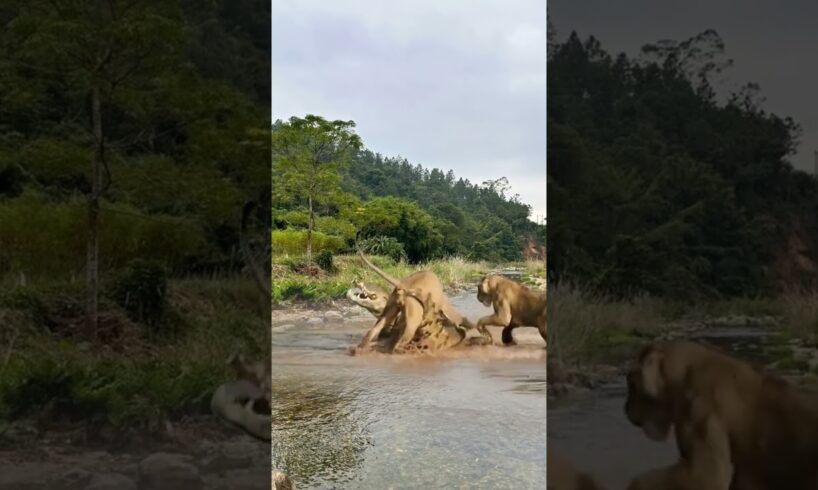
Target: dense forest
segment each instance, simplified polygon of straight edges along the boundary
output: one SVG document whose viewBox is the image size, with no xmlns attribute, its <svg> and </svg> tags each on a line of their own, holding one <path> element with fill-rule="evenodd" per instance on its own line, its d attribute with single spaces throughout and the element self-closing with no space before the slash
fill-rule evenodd
<svg viewBox="0 0 818 490">
<path fill-rule="evenodd" d="M 446 256 L 460 256 L 468 259 L 497 261 L 520 260 L 523 256 L 524 240 L 529 239 L 543 245 L 545 241 L 545 228 L 529 220 L 530 207 L 510 193 L 507 179 L 501 178 L 476 184 L 455 176 L 452 170 L 428 169 L 398 157 L 385 157 L 364 148 L 361 141 L 347 142 L 354 134 L 354 122 L 344 122 L 346 133 L 338 133 L 334 148 L 343 140 L 351 145 L 345 151 L 316 157 L 324 171 L 305 168 L 297 173 L 304 178 L 294 183 L 295 156 L 292 148 L 309 147 L 318 136 L 302 136 L 310 129 L 303 127 L 304 120 L 312 120 L 315 127 L 331 124 L 316 115 L 304 119 L 294 118 L 287 122 L 277 121 L 273 128 L 273 253 L 303 253 L 305 234 L 309 221 L 309 194 L 291 189 L 303 189 L 313 182 L 322 181 L 323 189 L 313 200 L 318 248 L 333 251 L 348 251 L 357 243 L 379 244 L 382 252 L 414 262 Z M 343 123 L 335 120 L 336 129 Z"/>
<path fill-rule="evenodd" d="M 688 299 L 765 294 L 787 287 L 814 285 L 818 270 L 818 179 L 793 169 L 788 159 L 795 150 L 800 129 L 794 120 L 765 111 L 759 86 L 749 83 L 733 94 L 721 94 L 714 88 L 717 77 L 731 66 L 722 39 L 711 29 L 682 42 L 664 41 L 644 46 L 638 59 L 607 53 L 597 39 L 571 33 L 564 42 L 557 42 L 553 26 L 549 25 L 548 68 L 548 116 L 549 276 L 558 282 L 565 278 L 613 294 L 646 293 Z"/>
<path fill-rule="evenodd" d="M 206 267 L 242 264 L 237 251 L 243 206 L 248 202 L 261 202 L 249 226 L 258 234 L 266 234 L 269 211 L 269 144 L 269 4 L 250 0 L 208 2 L 188 0 L 107 3 L 103 10 L 95 3 L 38 1 L 5 2 L 0 10 L 0 225 L 0 275 L 57 278 L 83 277 L 87 259 L 89 219 L 98 231 L 99 267 L 102 278 L 138 257 L 156 259 L 180 276 Z"/>
<path fill-rule="evenodd" d="M 269 282 L 259 282 L 260 257 L 269 258 L 270 147 L 269 86 L 270 61 L 269 2 L 254 0 L 167 0 L 84 2 L 65 0 L 13 0 L 0 3 L 0 318 L 0 345 L 5 353 L 0 376 L 0 422 L 4 444 L 22 447 L 31 438 L 16 429 L 31 419 L 52 421 L 35 431 L 59 430 L 61 423 L 103 426 L 151 428 L 159 421 L 210 411 L 201 398 L 227 377 L 225 358 L 236 349 L 255 359 L 269 356 Z"/>
</svg>

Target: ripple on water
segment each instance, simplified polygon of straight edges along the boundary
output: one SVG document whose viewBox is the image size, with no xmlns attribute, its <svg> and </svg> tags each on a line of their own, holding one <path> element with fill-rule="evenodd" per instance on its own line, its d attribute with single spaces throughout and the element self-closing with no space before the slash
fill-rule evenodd
<svg viewBox="0 0 818 490">
<path fill-rule="evenodd" d="M 454 351 L 438 356 L 348 356 L 343 349 L 358 340 L 370 323 L 306 331 L 293 329 L 273 335 L 273 467 L 287 471 L 301 488 L 385 489 L 393 488 L 545 488 L 546 409 L 544 348 L 481 347 L 462 354 Z"/>
</svg>

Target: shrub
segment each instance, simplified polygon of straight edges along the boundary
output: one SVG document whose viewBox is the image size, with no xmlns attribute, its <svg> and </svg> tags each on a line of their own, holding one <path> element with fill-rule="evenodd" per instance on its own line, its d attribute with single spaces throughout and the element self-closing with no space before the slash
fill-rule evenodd
<svg viewBox="0 0 818 490">
<path fill-rule="evenodd" d="M 335 272 L 334 255 L 332 251 L 328 250 L 323 250 L 316 256 L 316 262 L 318 266 L 322 269 L 327 272 Z"/>
<path fill-rule="evenodd" d="M 375 255 L 383 255 L 392 258 L 396 263 L 406 259 L 406 253 L 403 244 L 393 237 L 387 236 L 377 236 L 364 239 L 359 242 L 359 247 L 366 252 Z"/>
<path fill-rule="evenodd" d="M 132 320 L 143 323 L 152 327 L 158 327 L 161 323 L 165 312 L 167 300 L 167 271 L 161 263 L 145 259 L 135 259 L 115 282 L 112 291 L 112 299 L 124 309 Z"/>
</svg>

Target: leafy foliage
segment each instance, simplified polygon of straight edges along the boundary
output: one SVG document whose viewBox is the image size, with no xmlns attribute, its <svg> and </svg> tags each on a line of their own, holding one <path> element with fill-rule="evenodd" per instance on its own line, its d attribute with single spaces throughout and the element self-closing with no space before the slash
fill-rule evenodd
<svg viewBox="0 0 818 490">
<path fill-rule="evenodd" d="M 334 263 L 334 255 L 332 251 L 328 250 L 323 250 L 317 255 L 316 260 L 317 265 L 322 269 L 327 272 L 334 272 L 336 269 Z"/>
<path fill-rule="evenodd" d="M 530 207 L 520 202 L 518 196 L 508 194 L 508 181 L 504 177 L 475 185 L 437 169 L 425 169 L 400 158 L 387 158 L 361 148 L 361 142 L 349 135 L 355 123 L 340 121 L 329 122 L 315 115 L 303 119 L 291 118 L 289 122 L 276 122 L 273 127 L 274 157 L 273 228 L 309 229 L 311 221 L 315 230 L 341 238 L 346 251 L 352 251 L 355 242 L 389 237 L 401 246 L 402 253 L 393 248 L 383 252 L 397 259 L 404 257 L 413 262 L 427 261 L 437 257 L 458 255 L 478 260 L 508 261 L 522 258 L 523 237 L 544 238 L 544 228 L 528 220 Z M 317 148 L 330 155 L 316 159 Z"/>
<path fill-rule="evenodd" d="M 815 229 L 818 206 L 818 183 L 801 172 L 793 170 L 788 160 L 796 145 L 799 128 L 792 120 L 763 111 L 756 86 L 750 85 L 721 103 L 712 86 L 717 76 L 730 65 L 720 38 L 714 31 L 706 31 L 683 42 L 665 41 L 643 48 L 643 58 L 611 57 L 592 36 L 583 42 L 575 32 L 563 43 L 552 43 L 549 50 L 548 91 L 548 178 L 551 218 L 548 271 L 557 281 L 563 276 L 617 296 L 640 292 L 683 299 L 757 294 L 767 291 L 782 277 L 773 266 L 779 261 L 818 261 L 816 255 L 796 258 L 783 250 L 793 235 L 807 243 L 818 244 Z"/>
<path fill-rule="evenodd" d="M 132 320 L 154 327 L 159 326 L 165 312 L 167 300 L 167 272 L 164 266 L 159 262 L 143 259 L 137 259 L 132 262 L 116 281 L 112 289 L 112 297 L 128 314 Z"/>
<path fill-rule="evenodd" d="M 358 244 L 361 250 L 373 254 L 387 256 L 396 262 L 406 259 L 406 253 L 402 243 L 393 237 L 387 236 L 374 236 L 361 240 Z"/>
<path fill-rule="evenodd" d="M 103 276 L 125 265 L 130 258 L 151 256 L 163 261 L 174 273 L 185 273 L 189 264 L 236 262 L 242 204 L 261 197 L 265 205 L 251 225 L 251 233 L 267 228 L 269 221 L 269 157 L 268 108 L 269 36 L 262 20 L 270 5 L 248 0 L 205 2 L 151 0 L 137 3 L 115 0 L 106 4 L 44 0 L 24 1 L 5 2 L 0 20 L 0 205 L 0 274 L 77 276 L 84 268 L 87 214 L 84 208 L 91 189 L 91 164 L 96 145 L 89 122 L 89 92 L 96 89 L 101 95 L 105 142 L 105 168 L 101 179 L 109 185 L 101 201 L 99 225 L 100 269 Z"/>
</svg>

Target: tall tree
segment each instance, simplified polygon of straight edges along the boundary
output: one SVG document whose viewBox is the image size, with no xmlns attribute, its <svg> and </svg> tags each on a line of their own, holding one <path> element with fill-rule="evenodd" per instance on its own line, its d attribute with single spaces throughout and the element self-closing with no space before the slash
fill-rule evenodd
<svg viewBox="0 0 818 490">
<path fill-rule="evenodd" d="M 306 199 L 308 214 L 306 255 L 308 262 L 312 262 L 312 234 L 315 227 L 315 207 L 325 202 L 341 190 L 341 171 L 347 168 L 354 153 L 362 148 L 361 138 L 354 132 L 355 122 L 342 120 L 328 121 L 320 116 L 308 115 L 304 118 L 292 117 L 288 121 L 274 126 L 273 137 L 273 196 L 293 202 L 302 199 Z"/>
<path fill-rule="evenodd" d="M 99 276 L 99 222 L 100 200 L 111 184 L 107 117 L 128 105 L 127 101 L 151 91 L 157 79 L 167 72 L 182 45 L 183 33 L 175 3 L 162 0 L 147 0 L 139 2 L 120 0 L 103 0 L 84 2 L 64 0 L 9 1 L 10 22 L 5 26 L 3 40 L 6 61 L 10 68 L 60 87 L 66 107 L 73 108 L 85 116 L 81 125 L 87 136 L 84 143 L 91 150 L 89 179 L 90 187 L 87 191 L 88 213 L 86 255 L 86 336 L 96 338 L 98 316 Z"/>
</svg>

